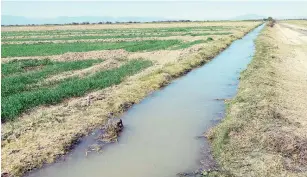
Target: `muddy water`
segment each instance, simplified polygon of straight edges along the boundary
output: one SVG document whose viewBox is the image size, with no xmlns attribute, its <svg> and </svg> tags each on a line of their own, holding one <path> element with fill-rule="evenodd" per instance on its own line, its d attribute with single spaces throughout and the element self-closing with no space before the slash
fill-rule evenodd
<svg viewBox="0 0 307 177">
<path fill-rule="evenodd" d="M 200 162 L 202 159 L 205 166 L 211 163 L 209 156 L 204 149 L 208 149 L 205 140 L 197 137 L 201 135 L 221 118 L 225 108 L 223 101 L 215 100 L 221 98 L 231 98 L 236 92 L 239 74 L 247 65 L 250 61 L 254 53 L 254 40 L 264 26 L 260 26 L 240 40 L 236 41 L 227 49 L 209 63 L 199 68 L 194 70 L 185 76 L 172 82 L 170 85 L 150 95 L 139 104 L 135 105 L 125 114 L 122 117 L 125 127 L 118 142 L 105 147 L 101 153 L 91 153 L 85 158 L 85 149 L 89 144 L 93 142 L 93 136 L 88 137 L 79 145 L 75 149 L 68 157 L 65 161 L 56 163 L 30 174 L 29 176 L 60 177 L 83 177 L 85 176 L 94 177 L 174 177 L 179 172 L 191 172 L 202 166 Z"/>
</svg>

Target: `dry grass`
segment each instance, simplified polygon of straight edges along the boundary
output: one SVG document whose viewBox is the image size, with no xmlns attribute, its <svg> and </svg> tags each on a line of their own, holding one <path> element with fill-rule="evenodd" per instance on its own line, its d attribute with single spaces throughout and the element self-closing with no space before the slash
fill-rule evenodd
<svg viewBox="0 0 307 177">
<path fill-rule="evenodd" d="M 307 113 L 306 109 L 307 105 L 306 96 L 307 84 L 306 80 L 307 72 L 306 49 L 307 40 L 304 44 L 300 43 L 293 44 L 289 42 L 288 38 L 295 38 L 296 35 L 283 38 L 280 30 L 280 26 L 276 25 L 273 29 L 267 26 L 256 41 L 256 53 L 253 60 L 246 70 L 242 73 L 239 87 L 239 91 L 236 97 L 229 103 L 226 118 L 219 125 L 211 130 L 208 135 L 212 142 L 213 151 L 214 155 L 221 167 L 221 175 L 228 176 L 306 176 L 307 174 L 307 120 L 306 122 Z"/>
<path fill-rule="evenodd" d="M 77 30 L 98 29 L 118 29 L 139 28 L 153 28 L 174 27 L 184 27 L 205 26 L 246 26 L 248 22 L 249 23 L 252 24 L 256 23 L 254 22 L 232 21 L 234 22 L 188 22 L 180 23 L 182 22 L 164 23 L 152 23 L 130 24 L 110 24 L 112 25 L 104 24 L 82 25 L 65 25 L 51 26 L 53 25 L 47 26 L 33 26 L 7 27 L 3 27 L 2 26 L 1 31 L 5 32 L 6 31 L 35 31 L 56 30 Z"/>
<path fill-rule="evenodd" d="M 71 98 L 58 105 L 40 107 L 32 110 L 24 114 L 16 121 L 8 123 L 2 125 L 2 172 L 7 172 L 15 176 L 19 176 L 32 169 L 38 167 L 45 163 L 50 163 L 56 160 L 60 156 L 66 153 L 79 138 L 86 135 L 94 129 L 103 126 L 109 118 L 119 116 L 132 105 L 142 100 L 145 96 L 167 84 L 173 79 L 182 75 L 190 70 L 203 64 L 211 59 L 223 50 L 235 40 L 254 28 L 258 23 L 253 23 L 253 25 L 248 24 L 246 28 L 235 36 L 227 36 L 219 40 L 215 40 L 196 49 L 193 49 L 189 55 L 184 55 L 168 62 L 157 60 L 154 56 L 152 59 L 156 64 L 140 73 L 128 78 L 121 84 L 92 93 L 80 98 Z"/>
<path fill-rule="evenodd" d="M 122 49 L 117 49 L 119 50 L 102 50 L 98 51 L 78 52 L 68 52 L 64 54 L 48 56 L 35 56 L 23 57 L 3 58 L 1 60 L 2 63 L 6 63 L 12 60 L 21 60 L 34 59 L 38 59 L 42 60 L 45 59 L 49 59 L 53 61 L 69 61 L 82 60 L 93 59 L 102 58 L 106 60 L 111 59 L 126 58 L 128 55 L 130 53 Z"/>
<path fill-rule="evenodd" d="M 296 25 L 306 28 L 307 28 L 307 20 L 287 20 L 283 22 Z"/>
</svg>

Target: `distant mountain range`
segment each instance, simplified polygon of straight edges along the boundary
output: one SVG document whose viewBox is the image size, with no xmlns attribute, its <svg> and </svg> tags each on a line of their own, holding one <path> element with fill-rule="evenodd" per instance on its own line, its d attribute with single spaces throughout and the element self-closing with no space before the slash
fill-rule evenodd
<svg viewBox="0 0 307 177">
<path fill-rule="evenodd" d="M 54 18 L 32 18 L 20 16 L 3 15 L 1 16 L 2 20 L 1 25 L 23 25 L 34 24 L 38 25 L 47 24 L 62 24 L 73 23 L 73 22 L 77 23 L 81 23 L 86 22 L 93 23 L 104 22 L 102 23 L 109 22 L 113 22 L 111 23 L 120 22 L 130 22 L 128 21 L 137 22 L 147 22 L 158 21 L 177 20 L 181 20 L 179 19 L 172 19 L 160 17 L 132 17 L 134 16 L 128 17 L 117 17 L 105 16 L 101 17 L 93 16 L 86 16 L 72 17 L 62 16 Z M 266 18 L 268 17 L 260 15 L 254 14 L 245 14 L 247 15 L 243 15 L 231 18 L 219 19 L 203 19 L 206 20 L 257 20 Z M 305 18 L 307 17 L 277 17 L 277 19 L 284 19 L 291 18 L 296 19 L 294 18 L 300 19 Z"/>
<path fill-rule="evenodd" d="M 268 18 L 268 16 L 259 15 L 255 14 L 247 14 L 239 16 L 232 18 L 228 19 L 230 20 L 256 20 Z M 307 17 L 307 16 L 282 16 L 274 17 L 273 15 L 273 18 L 278 19 L 306 19 Z"/>
<path fill-rule="evenodd" d="M 256 20 L 261 19 L 268 18 L 268 17 L 260 15 L 254 14 L 247 14 L 239 16 L 229 19 L 232 20 Z"/>
</svg>

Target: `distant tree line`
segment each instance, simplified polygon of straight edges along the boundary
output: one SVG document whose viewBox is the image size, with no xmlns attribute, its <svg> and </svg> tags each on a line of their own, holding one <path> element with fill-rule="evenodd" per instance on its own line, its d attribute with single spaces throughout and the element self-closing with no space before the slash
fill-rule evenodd
<svg viewBox="0 0 307 177">
<path fill-rule="evenodd" d="M 178 22 L 193 22 L 190 20 L 168 20 L 166 21 L 159 21 L 143 22 L 134 21 L 122 22 L 117 22 L 119 21 L 113 22 L 109 21 L 93 23 L 87 22 L 76 22 L 61 24 L 33 24 L 21 25 L 15 24 L 17 25 L 0 25 L 3 26 L 37 26 L 44 25 L 46 26 L 51 25 L 49 26 L 54 25 L 82 25 L 99 24 L 125 24 L 129 23 L 127 24 L 138 23 L 161 23 Z"/>
<path fill-rule="evenodd" d="M 165 23 L 182 22 L 208 22 L 217 21 L 215 22 L 222 21 L 232 21 L 232 20 L 193 20 L 163 20 L 165 21 L 160 21 L 142 22 L 135 21 L 121 22 L 117 22 L 119 21 L 113 22 L 109 21 L 92 23 L 88 22 L 76 22 L 61 24 L 42 24 L 43 25 L 47 26 L 56 25 L 82 25 L 99 24 L 124 24 L 141 23 Z M 266 21 L 270 22 L 271 21 L 273 25 L 276 21 L 271 17 L 268 18 L 255 20 L 239 20 L 242 21 Z M 15 24 L 17 25 L 0 25 L 3 26 L 41 26 L 41 24 L 29 24 L 25 25 L 21 25 Z M 307 20 L 307 19 L 295 19 L 298 20 Z M 284 19 L 287 20 L 291 20 L 289 19 Z M 233 21 L 237 21 L 238 20 L 234 20 Z"/>
</svg>

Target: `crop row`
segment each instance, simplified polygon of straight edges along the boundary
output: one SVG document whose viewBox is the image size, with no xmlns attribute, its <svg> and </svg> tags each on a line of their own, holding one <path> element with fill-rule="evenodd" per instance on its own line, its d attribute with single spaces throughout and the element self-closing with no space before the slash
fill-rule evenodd
<svg viewBox="0 0 307 177">
<path fill-rule="evenodd" d="M 118 42 L 87 42 L 65 43 L 50 43 L 28 44 L 8 44 L 2 45 L 2 57 L 7 57 L 30 56 L 45 56 L 52 55 L 63 54 L 67 52 L 82 52 L 100 50 L 124 49 L 131 52 L 148 50 L 147 51 L 166 49 L 171 46 L 178 44 L 178 45 L 182 43 L 180 40 L 146 40 L 142 41 Z"/>
<path fill-rule="evenodd" d="M 97 35 L 90 35 L 64 36 L 63 37 L 57 36 L 57 37 L 39 38 L 32 37 L 26 38 L 6 38 L 2 39 L 3 42 L 16 41 L 46 41 L 65 40 L 77 40 L 96 39 L 125 39 L 134 38 L 153 37 L 160 37 L 179 36 L 198 36 L 217 35 L 226 35 L 233 34 L 230 32 L 226 32 L 202 33 L 196 32 L 198 33 L 188 32 L 186 33 L 180 33 L 182 34 L 174 33 L 169 33 L 149 34 L 147 33 L 143 34 L 137 33 L 139 34 L 135 34 L 129 33 L 131 34 L 113 35 L 103 35 L 105 36 Z"/>
<path fill-rule="evenodd" d="M 159 28 L 139 28 L 119 29 L 94 29 L 74 30 L 60 30 L 40 31 L 20 31 L 2 32 L 2 37 L 15 36 L 30 36 L 51 35 L 60 35 L 79 34 L 111 34 L 116 33 L 114 34 L 123 33 L 153 33 L 174 32 L 189 32 L 194 30 L 215 31 L 224 30 L 228 30 L 233 29 L 239 27 L 231 26 L 204 26 L 202 27 L 179 27 Z"/>
<path fill-rule="evenodd" d="M 67 71 L 77 70 L 87 68 L 97 63 L 103 62 L 101 59 L 93 60 L 66 61 L 65 62 L 53 61 L 47 59 L 42 60 L 17 60 L 2 64 L 2 80 L 1 91 L 2 97 L 9 96 L 20 92 L 33 89 L 30 84 L 35 84 L 52 75 L 55 75 Z"/>
<path fill-rule="evenodd" d="M 65 99 L 72 97 L 78 96 L 82 96 L 88 92 L 98 89 L 102 89 L 114 85 L 118 84 L 123 81 L 125 77 L 133 75 L 148 67 L 152 65 L 151 61 L 143 60 L 133 60 L 117 68 L 101 71 L 89 76 L 83 78 L 75 77 L 61 82 L 51 87 L 43 87 L 43 88 L 26 91 L 7 96 L 2 98 L 1 117 L 2 122 L 12 120 L 28 109 L 41 105 L 57 104 Z"/>
</svg>

